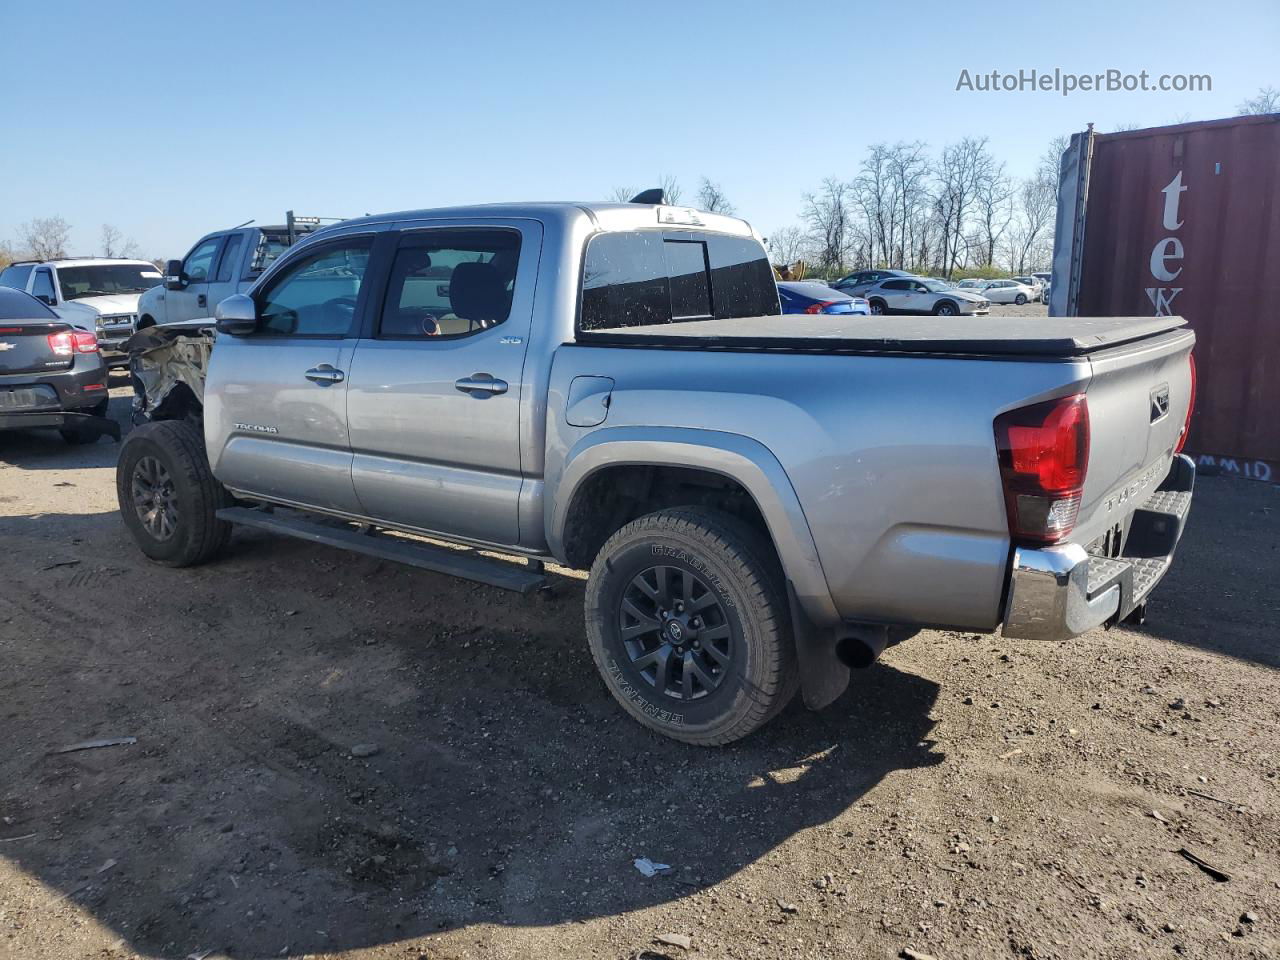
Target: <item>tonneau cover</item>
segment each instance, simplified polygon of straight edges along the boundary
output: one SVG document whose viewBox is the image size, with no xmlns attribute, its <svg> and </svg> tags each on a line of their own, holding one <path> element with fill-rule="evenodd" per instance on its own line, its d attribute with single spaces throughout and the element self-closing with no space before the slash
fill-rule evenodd
<svg viewBox="0 0 1280 960">
<path fill-rule="evenodd" d="M 1170 331 L 1186 324 L 1182 317 L 1066 317 L 1004 316 L 968 317 L 819 315 L 783 315 L 695 321 L 579 332 L 576 341 L 586 344 L 602 343 L 619 345 L 692 347 L 743 350 L 794 350 L 820 352 L 893 353 L 1027 357 L 1064 357 L 1079 356 Z"/>
</svg>

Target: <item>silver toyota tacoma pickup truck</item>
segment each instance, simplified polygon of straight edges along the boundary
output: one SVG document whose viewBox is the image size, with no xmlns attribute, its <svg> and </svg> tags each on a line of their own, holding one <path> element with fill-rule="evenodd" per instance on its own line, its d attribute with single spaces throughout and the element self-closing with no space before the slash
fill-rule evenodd
<svg viewBox="0 0 1280 960">
<path fill-rule="evenodd" d="M 849 673 L 925 626 L 1057 641 L 1143 614 L 1148 596 L 1169 565 L 1188 513 L 1195 467 L 1181 451 L 1193 398 L 1192 334 L 1180 318 L 993 318 L 781 316 L 773 275 L 758 235 L 743 221 L 657 203 L 463 206 L 366 217 L 320 230 L 283 254 L 250 289 L 218 304 L 215 336 L 185 338 L 169 377 L 152 342 L 144 394 L 173 392 L 126 439 L 117 469 L 120 510 L 139 546 L 152 560 L 180 567 L 211 560 L 240 523 L 527 592 L 544 585 L 543 561 L 590 571 L 585 598 L 586 639 L 606 684 L 625 710 L 657 732 L 694 744 L 725 744 L 756 730 L 801 690 L 809 707 L 827 706 L 847 685 Z"/>
</svg>

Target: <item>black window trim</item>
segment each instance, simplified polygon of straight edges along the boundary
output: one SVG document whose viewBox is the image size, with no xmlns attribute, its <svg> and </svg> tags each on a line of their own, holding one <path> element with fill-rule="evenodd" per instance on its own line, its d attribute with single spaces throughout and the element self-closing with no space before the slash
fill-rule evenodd
<svg viewBox="0 0 1280 960">
<path fill-rule="evenodd" d="M 289 268 L 291 259 L 304 260 L 319 252 L 342 246 L 350 246 L 352 240 L 359 240 L 369 247 L 370 255 L 357 297 L 353 320 L 344 334 L 310 334 L 265 332 L 260 328 L 244 339 L 248 341 L 315 340 L 334 341 L 359 339 L 367 321 L 366 315 L 371 297 L 369 279 L 376 277 L 376 257 L 379 251 L 378 232 L 350 234 L 329 238 L 321 242 L 306 245 L 295 259 L 282 254 L 271 266 L 281 265 L 278 270 L 273 270 L 268 282 L 260 284 L 252 293 L 256 313 L 261 316 L 264 295 L 275 283 L 278 275 L 283 273 Z"/>
<path fill-rule="evenodd" d="M 516 226 L 484 224 L 453 224 L 446 226 L 416 227 L 394 231 L 391 235 L 394 239 L 394 244 L 388 243 L 385 259 L 386 268 L 378 279 L 380 290 L 370 312 L 367 335 L 363 338 L 381 341 L 422 343 L 451 342 L 473 337 L 495 330 L 501 330 L 511 318 L 510 310 L 506 320 L 493 326 L 456 334 L 429 335 L 414 334 L 410 335 L 386 336 L 381 333 L 382 317 L 390 291 L 390 279 L 396 257 L 402 249 L 409 249 L 416 245 L 413 241 L 431 233 L 492 231 L 513 233 L 516 238 L 517 271 L 513 280 L 512 297 L 514 309 L 515 295 L 520 276 L 519 261 L 523 254 L 525 237 L 522 231 Z"/>
</svg>

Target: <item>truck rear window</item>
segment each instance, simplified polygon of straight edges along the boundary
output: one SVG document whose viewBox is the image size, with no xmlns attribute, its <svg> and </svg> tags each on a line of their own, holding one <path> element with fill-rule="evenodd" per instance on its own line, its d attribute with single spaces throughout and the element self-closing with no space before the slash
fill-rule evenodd
<svg viewBox="0 0 1280 960">
<path fill-rule="evenodd" d="M 585 257 L 579 330 L 592 331 L 693 320 L 773 315 L 780 311 L 773 271 L 760 244 L 751 238 L 692 232 L 636 231 L 598 234 L 589 241 Z"/>
</svg>

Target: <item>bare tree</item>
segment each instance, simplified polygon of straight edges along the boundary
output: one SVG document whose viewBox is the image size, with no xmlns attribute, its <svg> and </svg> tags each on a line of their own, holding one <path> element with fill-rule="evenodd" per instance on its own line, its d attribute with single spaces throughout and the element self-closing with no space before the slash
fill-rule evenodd
<svg viewBox="0 0 1280 960">
<path fill-rule="evenodd" d="M 912 257 L 917 238 L 924 232 L 929 210 L 927 145 L 922 140 L 909 143 L 897 143 L 888 156 L 888 174 L 894 198 L 895 218 L 899 223 L 897 248 L 893 253 L 891 266 L 897 264 L 905 267 Z"/>
<path fill-rule="evenodd" d="M 33 259 L 40 260 L 51 260 L 66 257 L 66 247 L 72 226 L 59 216 L 44 218 L 36 218 L 21 225 L 20 231 L 21 240 Z"/>
<path fill-rule="evenodd" d="M 735 208 L 724 193 L 720 185 L 711 181 L 705 175 L 701 180 L 697 195 L 699 209 L 712 213 L 731 215 L 735 213 Z"/>
<path fill-rule="evenodd" d="M 935 170 L 936 194 L 934 207 L 941 231 L 941 248 L 938 266 L 943 275 L 949 278 L 953 272 L 960 255 L 968 219 L 971 214 L 981 177 L 992 161 L 985 138 L 966 137 L 958 143 L 946 146 Z"/>
<path fill-rule="evenodd" d="M 1255 115 L 1268 114 L 1280 112 L 1280 89 L 1268 86 L 1260 89 L 1256 95 L 1241 102 L 1237 107 L 1238 115 Z"/>
<path fill-rule="evenodd" d="M 1005 165 L 992 159 L 979 170 L 975 183 L 974 216 L 976 223 L 974 234 L 974 246 L 978 265 L 990 267 L 994 262 L 997 247 L 1013 218 L 1013 186 L 1005 171 Z"/>
<path fill-rule="evenodd" d="M 132 238 L 126 238 L 120 230 L 111 224 L 103 224 L 101 228 L 101 238 L 102 256 L 108 258 L 122 257 L 131 258 L 138 256 L 139 246 Z"/>
<path fill-rule="evenodd" d="M 667 204 L 674 205 L 679 204 L 682 195 L 682 190 L 675 176 L 667 174 L 661 176 L 659 183 L 664 195 Z"/>
<path fill-rule="evenodd" d="M 772 232 L 766 240 L 766 244 L 772 263 L 780 265 L 790 265 L 802 259 L 806 243 L 806 237 L 804 231 L 796 226 L 787 226 Z"/>
<path fill-rule="evenodd" d="M 806 194 L 803 217 L 809 226 L 816 259 L 825 273 L 843 267 L 846 259 L 850 219 L 848 205 L 850 189 L 848 184 L 834 177 L 827 177 L 816 194 Z"/>
<path fill-rule="evenodd" d="M 16 253 L 8 242 L 0 241 L 0 270 L 19 258 Z"/>
<path fill-rule="evenodd" d="M 628 186 L 617 186 L 613 188 L 612 195 L 613 199 L 619 202 L 627 202 L 638 192 Z"/>
<path fill-rule="evenodd" d="M 1061 154 L 1066 145 L 1065 138 L 1058 138 L 1051 142 L 1032 177 L 1022 183 L 1016 197 L 1016 216 L 1007 238 L 1006 253 L 1009 269 L 1018 275 L 1046 265 L 1051 257 Z"/>
</svg>

